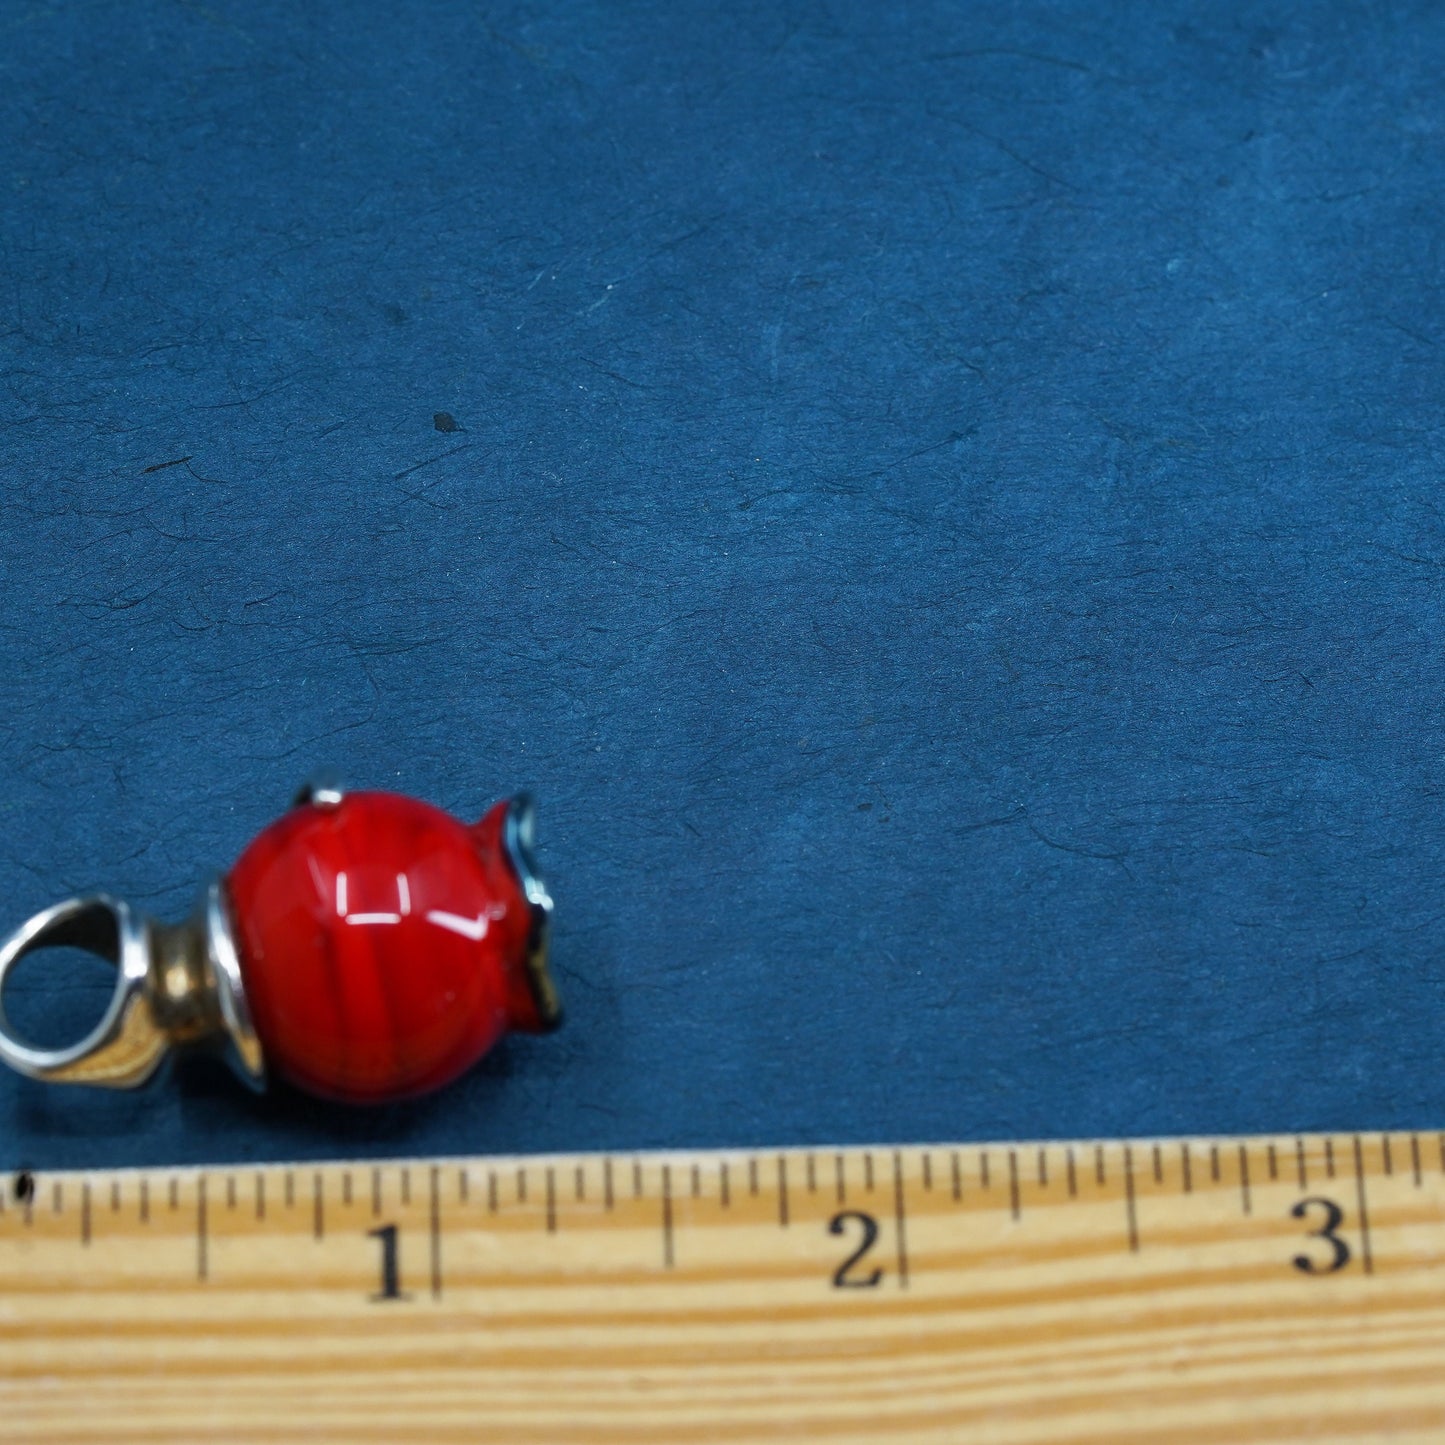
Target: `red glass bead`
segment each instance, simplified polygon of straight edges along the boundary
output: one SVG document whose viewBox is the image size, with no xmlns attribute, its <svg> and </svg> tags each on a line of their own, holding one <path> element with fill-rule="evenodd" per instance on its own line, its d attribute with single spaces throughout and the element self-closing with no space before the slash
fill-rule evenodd
<svg viewBox="0 0 1445 1445">
<path fill-rule="evenodd" d="M 546 897 L 514 835 L 522 802 L 500 803 L 470 827 L 432 806 L 391 793 L 364 792 L 304 803 L 267 828 L 246 848 L 225 881 L 245 997 L 268 1068 L 310 1093 L 348 1102 L 380 1102 L 409 1097 L 443 1085 L 475 1063 L 509 1029 L 538 1032 L 557 1023 L 557 1008 L 542 963 Z"/>
</svg>

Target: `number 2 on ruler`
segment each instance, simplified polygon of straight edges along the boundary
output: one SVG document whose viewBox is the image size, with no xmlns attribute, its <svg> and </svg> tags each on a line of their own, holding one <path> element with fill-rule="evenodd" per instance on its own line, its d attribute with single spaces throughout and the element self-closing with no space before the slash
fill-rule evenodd
<svg viewBox="0 0 1445 1445">
<path fill-rule="evenodd" d="M 879 1224 L 873 1216 L 863 1211 L 850 1209 L 834 1214 L 828 1225 L 829 1233 L 842 1236 L 851 1232 L 850 1225 L 855 1222 L 861 1226 L 861 1240 L 854 1251 L 839 1265 L 831 1278 L 834 1288 L 873 1288 L 879 1285 L 883 1276 L 883 1269 L 877 1266 L 869 1273 L 854 1273 L 855 1268 L 861 1264 L 876 1242 L 879 1234 Z"/>
</svg>

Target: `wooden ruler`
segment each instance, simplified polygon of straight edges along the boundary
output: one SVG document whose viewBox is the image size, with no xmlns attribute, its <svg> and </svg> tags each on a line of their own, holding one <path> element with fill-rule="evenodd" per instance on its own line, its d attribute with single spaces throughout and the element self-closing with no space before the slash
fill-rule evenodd
<svg viewBox="0 0 1445 1445">
<path fill-rule="evenodd" d="M 1193 1442 L 1445 1440 L 1445 1135 L 1342 1134 L 1277 1138 L 420 1161 L 373 1164 L 18 1175 L 4 1182 L 0 1229 L 0 1439 L 20 1441 L 670 1442 L 705 1441 Z"/>
</svg>

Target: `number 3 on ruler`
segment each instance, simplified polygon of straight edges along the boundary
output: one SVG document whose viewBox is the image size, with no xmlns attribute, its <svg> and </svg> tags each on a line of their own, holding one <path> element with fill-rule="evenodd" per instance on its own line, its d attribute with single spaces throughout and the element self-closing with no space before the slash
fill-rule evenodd
<svg viewBox="0 0 1445 1445">
<path fill-rule="evenodd" d="M 1321 1196 L 1314 1196 L 1300 1201 L 1291 1209 L 1291 1215 L 1298 1219 L 1309 1219 L 1314 1206 L 1323 1211 L 1325 1221 L 1311 1232 L 1311 1237 L 1323 1240 L 1331 1246 L 1333 1253 L 1329 1261 L 1322 1264 L 1304 1254 L 1295 1256 L 1292 1262 L 1298 1270 L 1311 1274 L 1330 1274 L 1344 1268 L 1351 1258 L 1350 1246 L 1336 1232 L 1344 1221 L 1344 1211 L 1336 1202 Z"/>
</svg>

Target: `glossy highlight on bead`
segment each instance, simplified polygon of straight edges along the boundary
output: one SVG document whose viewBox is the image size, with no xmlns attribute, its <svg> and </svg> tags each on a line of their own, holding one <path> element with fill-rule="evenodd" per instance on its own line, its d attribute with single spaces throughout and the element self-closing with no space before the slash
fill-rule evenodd
<svg viewBox="0 0 1445 1445">
<path fill-rule="evenodd" d="M 424 802 L 390 793 L 315 787 L 249 844 L 226 876 L 212 884 L 197 915 L 181 926 L 156 925 L 106 895 L 68 901 L 31 920 L 0 947 L 0 1005 L 6 975 L 19 959 L 44 947 L 77 946 L 111 959 L 118 971 L 111 1010 L 86 1039 L 67 1050 L 36 1049 L 14 1035 L 0 1007 L 0 1056 L 23 1073 L 50 1081 L 134 1086 L 151 1076 L 169 1047 L 219 1049 L 253 1085 L 270 1073 L 316 1095 L 350 1103 L 382 1103 L 430 1092 L 468 1070 L 508 1031 L 544 1032 L 560 1022 L 560 1006 L 545 963 L 552 902 L 533 857 L 534 809 L 526 795 L 499 803 L 471 826 Z"/>
</svg>

